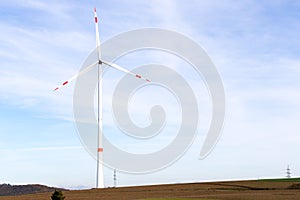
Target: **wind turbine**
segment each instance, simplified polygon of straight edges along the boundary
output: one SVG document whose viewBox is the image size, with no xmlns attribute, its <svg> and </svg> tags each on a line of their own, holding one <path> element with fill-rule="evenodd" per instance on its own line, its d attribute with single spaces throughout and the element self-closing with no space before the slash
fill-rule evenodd
<svg viewBox="0 0 300 200">
<path fill-rule="evenodd" d="M 86 67 L 78 73 L 62 83 L 62 84 L 55 88 L 54 91 L 58 91 L 57 90 L 73 81 L 78 77 L 84 74 L 89 71 L 96 66 L 97 66 L 98 76 L 98 85 L 97 90 L 98 102 L 98 116 L 97 121 L 98 125 L 97 138 L 97 163 L 96 184 L 96 188 L 104 188 L 103 165 L 102 158 L 103 160 L 103 146 L 102 141 L 103 131 L 102 106 L 103 93 L 102 95 L 103 86 L 102 81 L 103 69 L 102 65 L 104 64 L 115 69 L 131 75 L 137 78 L 142 79 L 148 82 L 150 82 L 150 80 L 145 78 L 138 74 L 133 73 L 127 69 L 123 68 L 118 65 L 114 63 L 102 60 L 101 53 L 100 39 L 99 34 L 98 19 L 97 15 L 96 8 L 94 8 L 94 15 L 96 35 L 96 42 L 97 54 L 98 60 L 96 61 L 92 64 Z"/>
</svg>

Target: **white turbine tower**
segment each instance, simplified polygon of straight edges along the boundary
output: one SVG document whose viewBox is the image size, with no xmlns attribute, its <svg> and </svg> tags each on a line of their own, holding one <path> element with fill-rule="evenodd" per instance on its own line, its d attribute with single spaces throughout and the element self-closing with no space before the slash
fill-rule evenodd
<svg viewBox="0 0 300 200">
<path fill-rule="evenodd" d="M 99 34 L 98 19 L 96 11 L 96 8 L 94 8 L 94 18 L 95 22 L 96 38 L 96 42 L 97 54 L 98 60 L 92 64 L 86 67 L 81 71 L 80 72 L 61 84 L 61 85 L 55 88 L 54 91 L 58 91 L 61 87 L 66 85 L 77 78 L 78 77 L 84 74 L 90 70 L 94 67 L 97 66 L 98 72 L 98 85 L 97 89 L 98 103 L 98 116 L 97 120 L 98 124 L 97 139 L 97 163 L 96 184 L 96 188 L 104 188 L 103 164 L 103 148 L 102 139 L 103 133 L 102 110 L 102 75 L 103 71 L 102 64 L 104 64 L 108 66 L 131 75 L 137 78 L 142 79 L 148 82 L 150 82 L 150 80 L 145 78 L 138 74 L 135 74 L 128 70 L 119 66 L 116 64 L 106 61 L 102 60 L 101 56 L 101 52 L 100 39 Z"/>
<path fill-rule="evenodd" d="M 95 32 L 96 30 L 96 44 L 98 60 L 99 61 L 97 65 L 98 77 L 98 92 L 97 90 L 98 96 L 98 102 L 97 100 L 98 106 L 98 116 L 97 120 L 98 124 L 97 139 L 97 163 L 96 184 L 96 188 L 104 188 L 104 180 L 103 165 L 102 160 L 103 162 L 103 149 L 102 136 L 103 132 L 102 111 L 102 96 L 103 94 L 102 89 L 103 91 L 102 82 L 102 75 L 103 69 L 102 71 L 101 54 L 100 39 L 99 34 L 98 19 L 97 15 L 96 8 L 94 8 Z"/>
</svg>

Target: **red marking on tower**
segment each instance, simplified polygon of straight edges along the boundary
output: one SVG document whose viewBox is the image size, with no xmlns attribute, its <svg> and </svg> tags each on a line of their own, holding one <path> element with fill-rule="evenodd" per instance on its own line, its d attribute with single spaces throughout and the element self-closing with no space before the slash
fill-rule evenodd
<svg viewBox="0 0 300 200">
<path fill-rule="evenodd" d="M 103 152 L 103 148 L 98 148 L 98 152 L 101 153 L 99 152 Z"/>
<path fill-rule="evenodd" d="M 58 87 L 53 90 L 56 91 L 59 89 L 59 88 Z"/>
<path fill-rule="evenodd" d="M 61 85 L 65 85 L 68 84 L 68 81 L 66 81 Z"/>
<path fill-rule="evenodd" d="M 95 23 L 98 23 L 98 19 L 99 18 L 95 17 Z"/>
<path fill-rule="evenodd" d="M 146 79 L 147 82 L 152 82 L 148 79 Z"/>
<path fill-rule="evenodd" d="M 141 76 L 137 74 L 136 76 L 137 78 L 141 78 Z"/>
<path fill-rule="evenodd" d="M 96 7 L 94 7 L 94 12 L 96 12 Z"/>
</svg>

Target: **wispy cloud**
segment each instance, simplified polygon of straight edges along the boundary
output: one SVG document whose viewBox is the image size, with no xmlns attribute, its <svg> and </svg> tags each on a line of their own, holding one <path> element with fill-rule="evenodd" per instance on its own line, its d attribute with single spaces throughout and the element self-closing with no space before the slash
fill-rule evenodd
<svg viewBox="0 0 300 200">
<path fill-rule="evenodd" d="M 5 152 L 12 151 L 23 152 L 40 151 L 38 152 L 43 151 L 64 151 L 78 149 L 83 149 L 83 147 L 81 146 L 51 146 L 47 147 L 33 147 L 17 149 L 0 149 L 0 151 Z"/>
<path fill-rule="evenodd" d="M 26 11 L 23 16 L 29 17 L 27 13 L 28 9 L 54 11 L 38 17 L 41 21 L 49 17 L 54 19 L 56 24 L 61 24 L 62 15 L 68 16 L 68 19 L 63 19 L 65 27 L 63 29 L 59 26 L 49 27 L 50 22 L 40 23 L 36 26 L 18 21 L 13 22 L 10 20 L 0 22 L 2 32 L 0 53 L 1 59 L 0 77 L 1 81 L 0 90 L 1 97 L 3 102 L 24 108 L 29 106 L 33 109 L 39 108 L 41 112 L 45 109 L 58 115 L 69 115 L 67 110 L 63 109 L 66 105 L 71 103 L 71 98 L 72 90 L 65 91 L 65 95 L 68 94 L 68 97 L 59 96 L 51 91 L 57 84 L 76 73 L 80 67 L 81 63 L 84 58 L 82 53 L 89 53 L 92 39 L 86 31 L 78 31 L 78 28 L 71 28 L 73 24 L 71 18 L 70 13 L 67 9 L 68 4 L 64 5 L 59 2 L 52 2 L 52 6 L 49 10 L 49 5 L 42 1 L 27 2 L 14 2 L 5 6 L 10 6 L 14 5 L 16 8 L 11 10 L 12 14 L 18 16 L 18 10 L 22 9 Z M 36 16 L 30 16 L 32 19 Z"/>
</svg>

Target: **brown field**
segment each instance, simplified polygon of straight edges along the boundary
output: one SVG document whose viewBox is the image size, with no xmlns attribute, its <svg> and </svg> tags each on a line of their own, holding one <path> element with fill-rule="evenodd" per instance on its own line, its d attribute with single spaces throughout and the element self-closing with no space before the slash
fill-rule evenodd
<svg viewBox="0 0 300 200">
<path fill-rule="evenodd" d="M 111 200 L 132 200 L 136 199 L 143 200 L 173 200 L 202 199 L 200 200 L 208 199 L 223 200 L 221 199 L 240 200 L 272 200 L 276 199 L 289 200 L 300 200 L 300 181 L 288 181 L 290 182 L 271 180 L 269 181 L 238 181 L 224 182 L 202 183 L 181 184 L 148 186 L 112 188 L 73 191 L 65 191 L 63 192 L 66 197 L 66 200 Z M 51 193 L 43 193 L 39 194 L 18 196 L 0 197 L 0 200 L 28 200 L 32 199 L 45 200 L 50 200 Z"/>
</svg>

